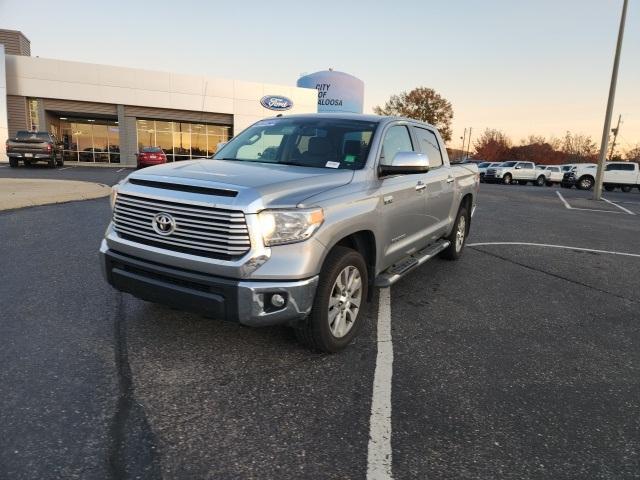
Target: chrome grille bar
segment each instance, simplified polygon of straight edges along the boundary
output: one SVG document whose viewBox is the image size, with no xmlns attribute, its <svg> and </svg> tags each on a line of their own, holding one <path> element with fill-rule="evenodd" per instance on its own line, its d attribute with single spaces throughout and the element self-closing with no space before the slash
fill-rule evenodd
<svg viewBox="0 0 640 480">
<path fill-rule="evenodd" d="M 113 220 L 116 232 L 128 239 L 137 242 L 177 251 L 214 258 L 227 259 L 238 258 L 250 250 L 251 243 L 244 215 L 241 211 L 183 203 L 174 199 L 166 200 L 122 193 L 117 196 L 113 214 Z M 163 235 L 154 229 L 154 217 L 160 213 L 169 214 L 175 220 L 175 228 L 169 235 Z"/>
</svg>

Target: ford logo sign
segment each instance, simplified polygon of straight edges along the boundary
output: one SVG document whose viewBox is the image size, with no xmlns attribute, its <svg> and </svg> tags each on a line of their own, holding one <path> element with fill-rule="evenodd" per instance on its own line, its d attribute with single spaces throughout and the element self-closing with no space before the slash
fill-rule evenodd
<svg viewBox="0 0 640 480">
<path fill-rule="evenodd" d="M 271 110 L 280 111 L 288 110 L 293 107 L 293 102 L 289 98 L 282 96 L 267 95 L 261 98 L 260 102 L 262 106 L 266 108 Z"/>
</svg>

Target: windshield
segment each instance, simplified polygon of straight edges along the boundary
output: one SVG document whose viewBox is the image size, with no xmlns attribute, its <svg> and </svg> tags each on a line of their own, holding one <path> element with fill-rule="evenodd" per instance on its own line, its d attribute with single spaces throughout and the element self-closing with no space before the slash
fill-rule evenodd
<svg viewBox="0 0 640 480">
<path fill-rule="evenodd" d="M 511 167 L 513 166 L 518 162 L 514 161 L 506 161 L 508 162 L 504 162 L 499 166 L 504 167 Z"/>
<path fill-rule="evenodd" d="M 284 164 L 319 168 L 360 169 L 364 167 L 369 151 L 371 140 L 378 123 L 364 121 L 333 118 L 278 118 L 257 122 L 233 139 L 214 155 L 214 159 L 265 163 Z"/>
<path fill-rule="evenodd" d="M 487 167 L 491 165 L 491 162 L 483 162 L 478 165 L 479 168 L 483 168 Z"/>
</svg>

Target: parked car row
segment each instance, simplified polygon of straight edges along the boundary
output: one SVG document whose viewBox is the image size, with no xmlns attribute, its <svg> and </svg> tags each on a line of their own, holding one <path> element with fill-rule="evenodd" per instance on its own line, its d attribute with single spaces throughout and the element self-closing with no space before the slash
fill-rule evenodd
<svg viewBox="0 0 640 480">
<path fill-rule="evenodd" d="M 594 185 L 596 180 L 597 164 L 590 163 L 555 165 L 537 165 L 532 162 L 522 161 L 508 161 L 504 162 L 483 162 L 478 165 L 481 182 L 511 184 L 516 183 L 524 185 L 530 182 L 538 186 L 558 184 L 565 188 L 575 187 L 582 190 L 590 190 Z M 608 192 L 619 188 L 624 192 L 630 192 L 634 186 L 640 190 L 640 165 L 632 162 L 607 162 L 604 174 L 603 185 Z"/>
<path fill-rule="evenodd" d="M 624 192 L 629 192 L 636 186 L 640 191 L 640 165 L 633 162 L 607 162 L 604 173 L 603 180 L 603 186 L 605 190 L 612 191 L 618 188 Z M 575 187 L 581 190 L 590 190 L 595 184 L 598 165 L 591 163 L 587 164 L 578 164 L 569 171 L 564 174 L 560 185 L 565 188 L 570 188 Z"/>
</svg>

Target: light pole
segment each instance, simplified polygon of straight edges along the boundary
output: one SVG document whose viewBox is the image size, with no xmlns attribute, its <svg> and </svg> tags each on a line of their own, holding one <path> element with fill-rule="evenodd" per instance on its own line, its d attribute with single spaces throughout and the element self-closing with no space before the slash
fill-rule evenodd
<svg viewBox="0 0 640 480">
<path fill-rule="evenodd" d="M 463 160 L 464 152 L 466 137 L 466 129 L 465 127 L 463 137 L 461 137 L 462 141 L 462 146 L 460 160 L 461 161 Z"/>
<path fill-rule="evenodd" d="M 595 184 L 594 195 L 594 200 L 601 200 L 602 194 L 603 178 L 608 144 L 609 132 L 611 125 L 611 120 L 615 97 L 619 65 L 620 55 L 624 32 L 628 0 L 624 0 L 623 5 L 620 23 L 617 43 L 611 80 L 602 138 Z"/>
</svg>

